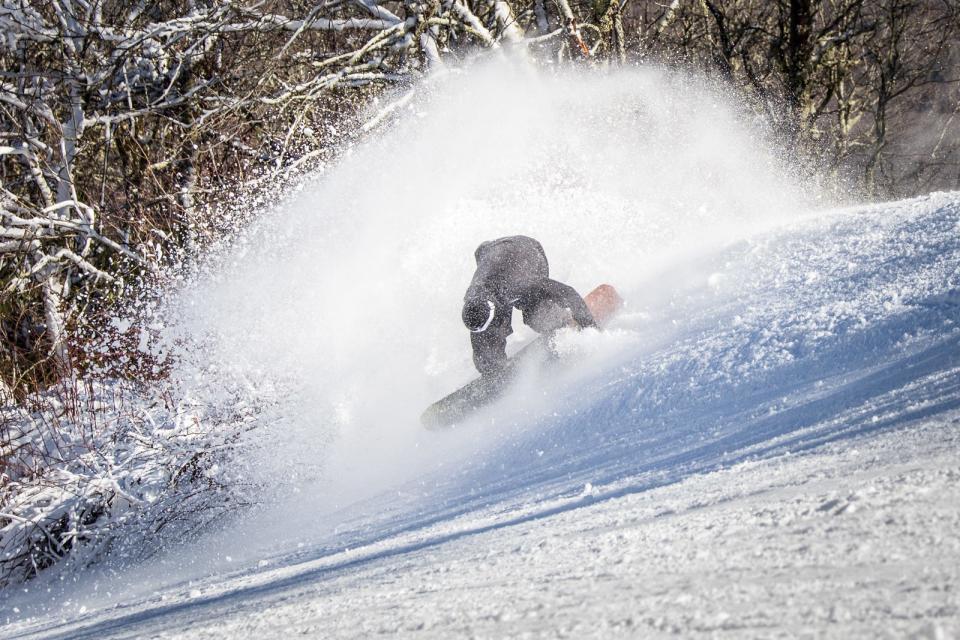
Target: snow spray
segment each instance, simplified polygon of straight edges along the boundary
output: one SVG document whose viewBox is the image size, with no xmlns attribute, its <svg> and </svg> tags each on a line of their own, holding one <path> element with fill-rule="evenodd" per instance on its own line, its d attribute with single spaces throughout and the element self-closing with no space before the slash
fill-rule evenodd
<svg viewBox="0 0 960 640">
<path fill-rule="evenodd" d="M 227 378 L 246 379 L 252 401 L 270 396 L 274 407 L 263 412 L 250 437 L 255 443 L 241 462 L 269 508 L 217 543 L 237 558 L 260 541 L 280 546 L 315 540 L 344 526 L 350 506 L 413 484 L 429 499 L 429 486 L 482 461 L 484 448 L 524 427 L 522 420 L 486 418 L 448 433 L 427 433 L 417 422 L 423 407 L 474 377 L 469 338 L 459 319 L 462 296 L 473 272 L 473 250 L 484 240 L 519 233 L 537 238 L 546 249 L 552 276 L 585 293 L 601 281 L 616 284 L 628 302 L 627 318 L 672 284 L 669 278 L 650 279 L 699 247 L 732 240 L 817 206 L 817 192 L 791 176 L 767 128 L 721 89 L 704 79 L 653 68 L 612 71 L 542 71 L 525 64 L 500 61 L 448 72 L 415 87 L 391 120 L 349 148 L 338 163 L 255 223 L 215 276 L 184 291 L 177 302 L 177 333 L 206 339 L 202 359 L 210 369 L 196 384 L 216 392 Z M 510 349 L 533 336 L 516 318 Z"/>
</svg>

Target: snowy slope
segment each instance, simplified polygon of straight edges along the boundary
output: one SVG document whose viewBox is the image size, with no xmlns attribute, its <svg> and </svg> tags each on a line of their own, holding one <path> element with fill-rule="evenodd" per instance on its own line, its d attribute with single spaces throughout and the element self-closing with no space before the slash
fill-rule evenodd
<svg viewBox="0 0 960 640">
<path fill-rule="evenodd" d="M 368 637 L 380 633 L 419 637 L 594 637 L 667 635 L 704 636 L 957 637 L 960 625 L 960 193 L 808 216 L 752 233 L 671 262 L 624 288 L 630 307 L 610 332 L 563 335 L 557 347 L 573 364 L 549 383 L 530 381 L 497 406 L 449 433 L 417 432 L 378 444 L 368 431 L 345 432 L 334 442 L 324 477 L 300 487 L 304 493 L 247 523 L 138 568 L 76 577 L 76 584 L 7 598 L 2 637 Z"/>
</svg>

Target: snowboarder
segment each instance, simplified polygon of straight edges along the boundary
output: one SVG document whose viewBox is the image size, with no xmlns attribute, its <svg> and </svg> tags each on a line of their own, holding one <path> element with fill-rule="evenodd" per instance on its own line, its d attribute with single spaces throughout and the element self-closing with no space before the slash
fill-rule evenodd
<svg viewBox="0 0 960 640">
<path fill-rule="evenodd" d="M 581 296 L 571 287 L 549 278 L 548 262 L 541 244 L 532 238 L 524 236 L 511 236 L 482 243 L 475 251 L 477 268 L 464 297 L 462 316 L 464 324 L 470 331 L 475 366 L 484 378 L 502 372 L 508 361 L 505 349 L 507 335 L 511 334 L 512 311 L 514 307 L 523 313 L 523 322 L 541 334 L 548 334 L 573 323 L 580 328 L 596 326 L 594 318 Z"/>
</svg>

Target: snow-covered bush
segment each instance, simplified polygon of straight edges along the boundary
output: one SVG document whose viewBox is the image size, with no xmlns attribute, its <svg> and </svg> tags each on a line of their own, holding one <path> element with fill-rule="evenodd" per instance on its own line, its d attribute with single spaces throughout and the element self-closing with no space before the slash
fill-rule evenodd
<svg viewBox="0 0 960 640">
<path fill-rule="evenodd" d="M 244 480 L 228 461 L 256 411 L 240 402 L 224 413 L 183 396 L 176 400 L 172 383 L 145 391 L 126 384 L 69 381 L 20 403 L 4 402 L 0 408 L 0 587 L 22 582 L 57 562 L 87 564 L 109 551 L 121 557 L 148 555 L 162 544 L 177 541 L 214 522 L 245 501 Z"/>
</svg>

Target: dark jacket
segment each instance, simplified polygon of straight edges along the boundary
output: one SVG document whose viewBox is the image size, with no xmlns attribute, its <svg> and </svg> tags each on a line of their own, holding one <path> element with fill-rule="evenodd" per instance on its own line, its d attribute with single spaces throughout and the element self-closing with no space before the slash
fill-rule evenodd
<svg viewBox="0 0 960 640">
<path fill-rule="evenodd" d="M 524 323 L 540 333 L 548 333 L 568 325 L 570 317 L 581 327 L 595 326 L 594 319 L 582 298 L 572 287 L 550 279 L 547 259 L 540 242 L 525 236 L 512 236 L 482 243 L 475 252 L 477 268 L 464 298 L 465 305 L 478 300 L 491 300 L 495 306 L 494 317 L 485 330 L 471 333 L 474 363 L 482 375 L 494 373 L 506 366 L 507 358 L 505 348 L 507 336 L 511 334 L 512 311 L 514 307 L 522 311 Z"/>
</svg>

